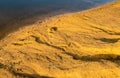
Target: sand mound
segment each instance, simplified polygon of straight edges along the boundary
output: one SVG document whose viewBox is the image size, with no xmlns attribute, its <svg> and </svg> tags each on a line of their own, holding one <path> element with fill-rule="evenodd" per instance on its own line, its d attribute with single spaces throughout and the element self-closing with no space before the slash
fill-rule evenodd
<svg viewBox="0 0 120 78">
<path fill-rule="evenodd" d="M 7 37 L 0 41 L 0 78 L 120 78 L 120 51 L 119 53 L 120 45 L 120 2 L 118 1 L 113 3 L 105 5 L 101 7 L 93 9 L 83 12 L 79 13 L 67 14 L 53 17 L 45 20 L 41 23 L 37 22 L 33 25 L 22 28 L 20 30 L 10 34 Z"/>
</svg>

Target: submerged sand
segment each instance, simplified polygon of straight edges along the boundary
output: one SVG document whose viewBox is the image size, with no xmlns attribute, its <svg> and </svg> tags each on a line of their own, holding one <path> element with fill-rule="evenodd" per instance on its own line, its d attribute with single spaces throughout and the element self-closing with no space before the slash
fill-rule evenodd
<svg viewBox="0 0 120 78">
<path fill-rule="evenodd" d="M 120 50 L 119 52 L 120 46 L 120 1 L 116 1 L 116 2 L 104 5 L 104 6 L 82 12 L 61 15 L 50 18 L 40 22 L 39 21 L 32 25 L 30 25 L 20 29 L 20 30 L 10 34 L 2 40 L 0 42 L 0 78 L 120 78 Z"/>
</svg>

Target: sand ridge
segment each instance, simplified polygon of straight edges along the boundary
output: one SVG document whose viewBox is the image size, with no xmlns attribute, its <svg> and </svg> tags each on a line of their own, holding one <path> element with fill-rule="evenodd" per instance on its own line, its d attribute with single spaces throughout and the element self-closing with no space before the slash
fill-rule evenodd
<svg viewBox="0 0 120 78">
<path fill-rule="evenodd" d="M 57 16 L 47 19 L 42 22 L 39 22 L 39 21 L 34 24 L 20 29 L 20 30 L 10 34 L 7 37 L 0 41 L 0 78 L 120 78 L 120 51 L 119 53 L 120 46 L 119 48 L 120 42 L 120 9 L 120 2 L 118 1 L 87 11 L 61 15 Z"/>
</svg>

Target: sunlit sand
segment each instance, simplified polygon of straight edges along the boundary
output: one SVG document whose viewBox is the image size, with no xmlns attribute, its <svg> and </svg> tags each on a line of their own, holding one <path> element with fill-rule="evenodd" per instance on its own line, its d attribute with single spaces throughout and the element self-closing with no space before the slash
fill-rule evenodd
<svg viewBox="0 0 120 78">
<path fill-rule="evenodd" d="M 81 12 L 74 13 L 70 13 L 56 16 L 49 18 L 47 18 L 41 22 L 39 20 L 35 23 L 31 25 L 29 25 L 19 29 L 19 30 L 12 33 L 7 36 L 0 41 L 0 78 L 120 78 L 120 24 L 120 1 L 116 1 L 116 2 L 109 3 L 105 5 L 95 8 Z"/>
</svg>

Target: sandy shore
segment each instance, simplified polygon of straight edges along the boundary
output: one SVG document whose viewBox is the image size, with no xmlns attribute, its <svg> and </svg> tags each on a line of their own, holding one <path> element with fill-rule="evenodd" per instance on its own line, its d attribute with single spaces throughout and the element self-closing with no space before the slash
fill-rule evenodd
<svg viewBox="0 0 120 78">
<path fill-rule="evenodd" d="M 27 26 L 33 24 L 39 20 L 41 20 L 41 21 L 57 15 L 57 16 L 59 15 L 77 12 L 80 11 L 80 12 L 85 10 L 99 6 L 103 5 L 107 2 L 103 3 L 99 2 L 100 1 L 93 3 L 95 1 L 91 1 L 91 2 L 90 4 L 88 0 L 88 2 L 88 5 L 86 6 L 79 4 L 81 5 L 76 4 L 76 5 L 76 9 L 74 6 L 75 6 L 74 4 L 73 6 L 73 7 L 68 8 L 68 4 L 70 7 L 69 3 L 67 4 L 65 8 L 57 9 L 56 10 L 57 6 L 56 8 L 52 7 L 45 8 L 41 7 L 37 8 L 36 6 L 37 9 L 34 8 L 32 12 L 30 9 L 31 8 L 29 8 L 25 10 L 19 10 L 21 11 L 20 14 L 18 10 L 18 12 L 13 12 L 16 10 L 9 11 L 11 12 L 7 11 L 5 10 L 7 9 L 1 9 L 0 16 L 1 17 L 0 20 L 1 24 L 0 22 L 0 39 L 4 38 L 7 35 L 12 32 L 14 32 L 18 30 L 19 30 L 19 28 Z M 87 4 L 84 2 L 87 2 L 87 1 L 83 1 L 83 4 Z M 77 0 L 76 1 L 71 4 L 73 4 L 77 1 Z M 78 1 L 78 3 L 80 3 L 79 0 Z M 110 1 L 111 3 L 112 1 L 112 0 Z M 7 4 L 2 4 L 5 5 Z M 41 10 L 39 9 L 42 8 Z M 110 0 L 106 1 L 108 2 L 108 1 Z M 71 1 L 69 2 L 71 3 Z M 9 6 L 11 6 L 10 4 Z M 16 7 L 17 9 L 17 6 Z"/>
<path fill-rule="evenodd" d="M 42 20 L 47 19 L 54 16 L 67 13 L 68 12 L 66 12 L 62 10 L 58 10 L 60 11 L 55 12 L 57 11 L 50 12 L 48 15 L 47 13 L 43 14 L 38 14 L 34 15 L 34 14 L 30 16 L 28 15 L 24 15 L 21 17 L 17 17 L 11 18 L 13 17 L 9 18 L 9 17 L 4 19 L 2 22 L 1 24 L 0 22 L 0 28 L 1 26 L 0 33 L 0 39 L 2 39 L 6 36 L 11 33 L 19 30 L 20 28 L 25 27 L 31 25 L 35 23 L 39 20 L 39 22 L 40 24 Z M 2 17 L 1 15 L 0 17 Z"/>
<path fill-rule="evenodd" d="M 24 27 L 15 32 L 10 34 L 0 41 L 0 78 L 54 78 L 120 78 L 120 51 L 119 53 L 120 45 L 120 1 L 115 1 L 117 2 L 110 3 L 100 7 L 85 11 L 81 12 L 65 14 L 49 18 L 42 21 L 38 21 L 35 23 L 31 25 L 26 25 L 26 27 Z"/>
</svg>

